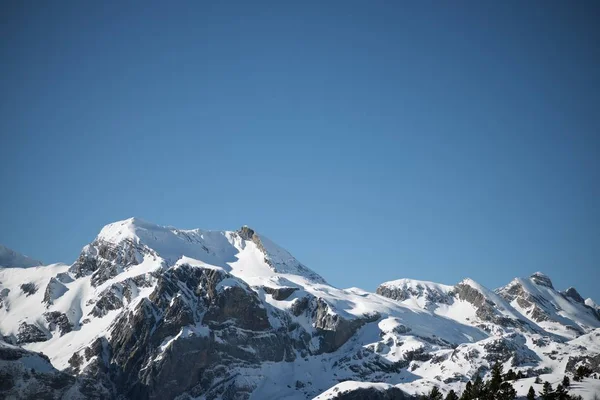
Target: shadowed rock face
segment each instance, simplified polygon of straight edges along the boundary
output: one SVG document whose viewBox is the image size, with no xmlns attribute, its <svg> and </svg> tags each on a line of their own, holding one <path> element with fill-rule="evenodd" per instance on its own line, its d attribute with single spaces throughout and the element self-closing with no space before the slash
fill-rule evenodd
<svg viewBox="0 0 600 400">
<path fill-rule="evenodd" d="M 563 294 L 567 297 L 575 301 L 576 302 L 584 304 L 586 302 L 585 301 L 575 288 L 571 287 L 570 286 Z"/>
<path fill-rule="evenodd" d="M 49 359 L 45 356 L 19 348 L 5 346 L 0 343 L 0 398 L 12 399 L 50 399 L 61 398 L 64 393 L 75 383 L 76 379 L 68 374 L 62 373 L 52 368 Z M 44 371 L 37 371 L 26 367 L 20 362 L 22 358 L 34 359 L 37 358 L 39 366 L 44 367 Z"/>
<path fill-rule="evenodd" d="M 281 301 L 287 299 L 294 291 L 298 290 L 298 288 L 290 287 L 272 288 L 264 286 L 266 287 L 263 287 L 264 292 L 272 295 L 273 299 Z"/>
<path fill-rule="evenodd" d="M 537 272 L 531 276 L 531 279 L 538 285 L 548 287 L 553 289 L 554 288 L 552 282 L 549 277 L 539 272 Z"/>
<path fill-rule="evenodd" d="M 131 266 L 140 264 L 145 254 L 149 254 L 152 252 L 145 247 L 137 244 L 130 240 L 124 240 L 118 244 L 115 244 L 97 239 L 83 249 L 79 257 L 69 270 L 78 278 L 92 274 L 91 284 L 96 287 L 114 277 L 123 270 Z"/>
<path fill-rule="evenodd" d="M 113 398 L 109 391 L 97 382 L 85 377 L 74 377 L 66 373 L 54 369 L 45 355 L 5 344 L 0 341 L 0 398 L 24 400 L 35 399 L 46 399 L 50 400 L 71 398 L 84 399 L 107 400 Z M 35 368 L 29 367 L 35 364 Z"/>
<path fill-rule="evenodd" d="M 29 296 L 34 294 L 37 292 L 37 288 L 35 284 L 30 282 L 31 283 L 26 283 L 21 285 L 21 288 L 22 292 L 26 294 L 26 296 Z"/>
<path fill-rule="evenodd" d="M 282 327 L 276 329 L 270 324 L 266 305 L 262 303 L 257 293 L 244 282 L 219 269 L 180 265 L 169 269 L 156 276 L 155 288 L 148 298 L 142 298 L 133 310 L 125 312 L 118 317 L 111 330 L 111 337 L 76 353 L 69 362 L 73 371 L 103 383 L 109 389 L 114 382 L 116 393 L 125 394 L 128 398 L 145 399 L 173 398 L 183 393 L 195 396 L 204 395 L 208 398 L 247 399 L 255 388 L 240 375 L 239 368 L 257 368 L 264 362 L 294 361 L 297 353 L 304 355 L 332 352 L 348 341 L 362 325 L 380 318 L 377 313 L 353 320 L 347 320 L 332 312 L 326 302 L 320 299 L 305 297 L 301 308 L 313 321 L 321 345 L 309 351 L 310 335 L 285 312 L 272 310 Z M 127 283 L 121 282 L 119 287 L 109 287 L 96 304 L 97 309 L 118 308 L 122 305 L 114 300 L 120 298 Z M 287 298 L 296 288 L 284 288 L 271 295 Z"/>
<path fill-rule="evenodd" d="M 23 322 L 19 327 L 17 335 L 17 343 L 20 344 L 38 342 L 40 342 L 48 340 L 48 336 L 36 325 L 30 324 Z"/>
<path fill-rule="evenodd" d="M 0 290 L 0 309 L 4 308 L 5 306 L 4 302 L 5 300 L 8 296 L 10 292 L 10 289 L 6 288 L 4 288 Z"/>
<path fill-rule="evenodd" d="M 348 320 L 337 314 L 331 313 L 329 305 L 320 298 L 316 300 L 316 306 L 313 313 L 314 317 L 314 325 L 321 337 L 320 348 L 320 352 L 330 353 L 336 350 L 345 343 L 353 336 L 356 331 L 366 323 L 376 321 L 380 318 L 379 314 L 366 315 L 362 318 Z"/>
<path fill-rule="evenodd" d="M 184 392 L 200 394 L 210 393 L 227 398 L 247 398 L 234 393 L 244 393 L 241 380 L 236 380 L 235 367 L 258 365 L 265 361 L 292 361 L 295 357 L 294 347 L 302 348 L 304 343 L 296 343 L 290 336 L 288 328 L 272 329 L 266 311 L 255 292 L 242 282 L 237 286 L 219 287 L 219 283 L 225 279 L 236 279 L 222 270 L 193 267 L 184 265 L 167 270 L 159 276 L 155 289 L 149 297 L 141 300 L 134 310 L 122 314 L 115 323 L 110 340 L 101 345 L 97 344 L 73 359 L 72 367 L 78 368 L 84 358 L 98 360 L 92 371 L 88 366 L 84 372 L 100 380 L 105 378 L 110 370 L 118 392 L 137 399 L 151 399 L 172 398 Z M 177 340 L 166 346 L 169 340 L 177 336 Z M 214 387 L 216 382 L 228 382 Z"/>
<path fill-rule="evenodd" d="M 61 337 L 72 330 L 73 326 L 70 322 L 66 314 L 56 311 L 47 312 L 43 314 L 49 324 L 49 330 L 52 331 L 58 329 Z"/>
</svg>

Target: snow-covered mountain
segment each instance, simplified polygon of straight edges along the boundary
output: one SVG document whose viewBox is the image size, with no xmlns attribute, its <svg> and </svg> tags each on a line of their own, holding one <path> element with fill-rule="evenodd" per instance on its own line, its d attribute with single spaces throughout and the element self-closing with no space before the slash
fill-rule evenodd
<svg viewBox="0 0 600 400">
<path fill-rule="evenodd" d="M 528 278 L 516 278 L 506 286 L 496 291 L 517 310 L 532 322 L 548 331 L 567 337 L 575 337 L 588 332 L 592 329 L 600 327 L 600 314 L 591 306 L 587 305 L 575 288 L 571 287 L 562 292 L 555 290 L 550 278 L 539 272 Z"/>
<path fill-rule="evenodd" d="M 29 257 L 19 253 L 1 244 L 0 245 L 0 267 L 11 267 L 24 268 L 38 266 L 42 265 L 42 261 L 35 260 Z"/>
<path fill-rule="evenodd" d="M 403 279 L 382 284 L 374 294 L 356 288 L 338 289 L 273 242 L 245 226 L 236 231 L 179 230 L 132 218 L 105 226 L 72 265 L 57 264 L 27 268 L 0 268 L 0 377 L 10 377 L 11 385 L 0 385 L 0 396 L 21 398 L 32 391 L 48 391 L 49 397 L 159 399 L 213 399 L 280 398 L 297 399 L 357 396 L 368 393 L 410 397 L 428 391 L 434 384 L 443 391 L 460 390 L 471 377 L 488 372 L 491 364 L 499 360 L 533 380 L 538 374 L 552 379 L 583 364 L 600 371 L 600 318 L 593 306 L 587 305 L 571 290 L 561 293 L 533 280 L 518 280 L 494 292 L 469 279 L 453 286 Z M 23 359 L 45 364 L 46 378 L 27 372 Z M 524 301 L 537 304 L 552 320 L 538 321 Z M 39 382 L 60 380 L 49 389 Z M 522 290 L 512 288 L 517 281 Z"/>
</svg>

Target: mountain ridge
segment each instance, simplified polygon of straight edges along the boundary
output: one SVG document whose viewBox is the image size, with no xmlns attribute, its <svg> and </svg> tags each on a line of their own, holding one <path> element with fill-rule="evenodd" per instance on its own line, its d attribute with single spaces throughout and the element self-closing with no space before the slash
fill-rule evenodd
<svg viewBox="0 0 600 400">
<path fill-rule="evenodd" d="M 42 262 L 29 257 L 22 254 L 1 244 L 0 245 L 0 267 L 14 267 L 23 268 L 39 266 L 43 264 Z"/>
<path fill-rule="evenodd" d="M 30 268 L 0 268 L 0 339 L 34 354 L 43 351 L 58 372 L 70 377 L 65 389 L 75 398 L 114 398 L 150 399 L 166 397 L 244 399 L 253 397 L 303 399 L 316 397 L 342 381 L 363 381 L 362 390 L 372 382 L 383 382 L 409 397 L 426 392 L 435 384 L 444 392 L 462 389 L 468 379 L 489 373 L 492 362 L 502 361 L 532 380 L 539 375 L 550 378 L 584 364 L 600 371 L 595 357 L 600 353 L 600 313 L 596 324 L 592 307 L 581 302 L 573 290 L 559 292 L 540 274 L 532 281 L 515 278 L 521 289 L 490 290 L 469 278 L 452 286 L 407 279 L 382 283 L 375 294 L 358 288 L 338 289 L 266 237 L 245 226 L 235 231 L 184 230 L 160 226 L 135 218 L 107 224 L 71 265 L 59 264 Z M 549 323 L 532 318 L 530 307 L 518 308 L 519 303 L 533 302 L 556 321 Z M 553 313 L 548 304 L 563 305 Z M 565 329 L 566 320 L 577 328 Z"/>
</svg>

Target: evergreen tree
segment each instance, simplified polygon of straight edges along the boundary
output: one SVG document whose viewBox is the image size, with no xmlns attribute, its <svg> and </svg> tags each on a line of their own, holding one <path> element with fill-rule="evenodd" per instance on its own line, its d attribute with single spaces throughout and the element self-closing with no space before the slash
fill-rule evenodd
<svg viewBox="0 0 600 400">
<path fill-rule="evenodd" d="M 552 387 L 552 386 L 547 380 L 543 385 L 543 389 L 541 393 L 540 394 L 540 398 L 543 400 L 554 400 L 554 393 Z"/>
<path fill-rule="evenodd" d="M 465 389 L 462 394 L 460 398 L 460 400 L 471 400 L 475 397 L 473 397 L 472 388 L 472 384 L 469 380 L 469 382 L 467 382 Z"/>
<path fill-rule="evenodd" d="M 439 390 L 437 386 L 434 386 L 431 390 L 427 398 L 430 400 L 443 400 L 443 396 L 441 392 Z"/>
<path fill-rule="evenodd" d="M 527 396 L 527 400 L 535 400 L 536 396 L 535 391 L 531 385 L 530 387 Z"/>
<path fill-rule="evenodd" d="M 580 381 L 584 378 L 590 377 L 592 373 L 592 371 L 589 367 L 585 366 L 579 366 L 576 371 L 575 375 L 574 379 L 576 380 Z M 575 378 L 579 378 L 577 379 L 575 379 Z"/>
<path fill-rule="evenodd" d="M 504 380 L 507 381 L 516 380 L 518 376 L 517 375 L 511 368 L 504 376 Z"/>
<path fill-rule="evenodd" d="M 482 380 L 481 376 L 478 375 L 475 379 L 472 389 L 472 399 L 477 399 L 481 397 L 485 393 L 483 380 Z"/>
<path fill-rule="evenodd" d="M 563 387 L 565 387 L 565 388 L 570 386 L 570 381 L 569 377 L 565 375 L 562 382 Z"/>
<path fill-rule="evenodd" d="M 517 395 L 516 391 L 511 384 L 512 383 L 506 382 L 502 382 L 504 383 L 501 383 L 498 391 L 494 394 L 491 395 L 497 400 L 513 400 L 515 399 Z"/>
<path fill-rule="evenodd" d="M 493 394 L 499 391 L 501 383 L 502 383 L 502 374 L 503 368 L 502 364 L 501 364 L 497 362 L 492 368 L 492 376 L 490 382 L 489 380 L 488 388 L 489 392 Z"/>
<path fill-rule="evenodd" d="M 450 390 L 450 391 L 447 395 L 445 399 L 446 400 L 459 400 L 458 396 L 457 395 L 454 390 Z"/>
<path fill-rule="evenodd" d="M 561 400 L 569 400 L 570 398 L 567 391 L 563 386 L 562 384 L 558 384 L 556 391 L 554 393 L 554 399 Z"/>
<path fill-rule="evenodd" d="M 536 385 L 537 384 L 541 384 L 542 382 L 540 377 L 538 375 L 535 380 Z"/>
</svg>

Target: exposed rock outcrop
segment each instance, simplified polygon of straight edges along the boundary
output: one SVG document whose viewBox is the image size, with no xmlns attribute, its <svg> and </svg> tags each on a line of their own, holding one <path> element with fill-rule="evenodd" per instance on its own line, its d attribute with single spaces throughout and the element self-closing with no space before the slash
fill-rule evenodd
<svg viewBox="0 0 600 400">
<path fill-rule="evenodd" d="M 43 314 L 49 324 L 48 329 L 51 331 L 58 329 L 60 336 L 72 331 L 73 327 L 66 314 L 62 313 L 58 311 L 54 311 L 50 312 L 47 312 Z"/>
<path fill-rule="evenodd" d="M 273 299 L 281 301 L 282 300 L 286 300 L 294 291 L 298 290 L 298 288 L 292 287 L 288 287 L 272 288 L 265 286 L 263 286 L 263 290 L 267 293 L 271 295 L 272 295 Z"/>
<path fill-rule="evenodd" d="M 42 330 L 38 326 L 24 322 L 22 322 L 19 327 L 17 335 L 17 343 L 20 344 L 38 342 L 49 340 L 49 336 Z"/>
<path fill-rule="evenodd" d="M 62 296 L 68 289 L 63 283 L 56 278 L 52 277 L 46 287 L 44 294 L 43 302 L 48 306 L 53 304 L 55 300 Z"/>
<path fill-rule="evenodd" d="M 28 296 L 35 294 L 37 291 L 37 287 L 34 283 L 30 282 L 29 283 L 25 283 L 20 286 L 23 293 L 25 293 L 27 297 Z"/>
</svg>

